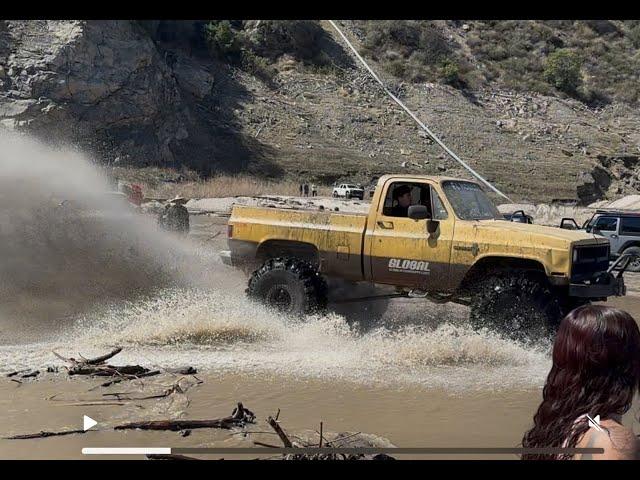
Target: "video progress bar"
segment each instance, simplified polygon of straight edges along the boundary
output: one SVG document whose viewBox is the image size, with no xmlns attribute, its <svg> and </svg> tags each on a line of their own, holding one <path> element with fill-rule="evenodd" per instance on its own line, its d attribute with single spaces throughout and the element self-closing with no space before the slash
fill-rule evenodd
<svg viewBox="0 0 640 480">
<path fill-rule="evenodd" d="M 544 454 L 548 455 L 567 454 L 604 454 L 604 448 L 514 448 L 510 447 L 486 448 L 363 448 L 331 448 L 327 447 L 293 448 L 269 448 L 265 447 L 249 448 L 201 448 L 195 447 L 173 448 L 139 448 L 121 447 L 107 448 L 102 447 L 98 448 L 82 448 L 83 455 L 123 455 L 182 454 L 249 454 L 253 455 L 264 454 L 272 455 L 277 454 L 363 454 L 368 455 L 384 453 L 389 454 L 415 454 L 419 455 L 448 454 L 472 454 L 493 455 L 514 454 L 518 455 L 527 454 Z"/>
</svg>

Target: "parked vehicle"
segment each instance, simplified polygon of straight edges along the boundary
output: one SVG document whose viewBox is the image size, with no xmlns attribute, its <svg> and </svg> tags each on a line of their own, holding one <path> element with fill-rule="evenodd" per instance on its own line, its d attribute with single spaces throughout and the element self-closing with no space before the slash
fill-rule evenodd
<svg viewBox="0 0 640 480">
<path fill-rule="evenodd" d="M 640 212 L 635 212 L 619 210 L 598 209 L 593 216 L 580 227 L 578 225 L 573 218 L 563 218 L 561 222 L 561 228 L 572 230 L 581 230 L 603 236 L 610 241 L 611 249 L 611 259 L 615 259 L 625 254 L 630 254 L 634 255 L 634 259 L 629 263 L 628 270 L 636 272 L 640 271 Z"/>
<path fill-rule="evenodd" d="M 334 187 L 332 195 L 334 197 L 338 197 L 350 199 L 355 198 L 362 200 L 364 199 L 364 189 L 360 186 L 353 184 L 340 184 L 338 187 Z"/>
</svg>

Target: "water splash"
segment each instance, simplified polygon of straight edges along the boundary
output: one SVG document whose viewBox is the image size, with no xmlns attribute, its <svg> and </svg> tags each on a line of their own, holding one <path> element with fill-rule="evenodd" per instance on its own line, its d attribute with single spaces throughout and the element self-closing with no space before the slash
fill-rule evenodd
<svg viewBox="0 0 640 480">
<path fill-rule="evenodd" d="M 0 296 L 4 299 L 0 308 L 0 371 L 53 364 L 52 348 L 73 356 L 98 354 L 117 344 L 126 348 L 117 361 L 170 366 L 192 365 L 201 369 L 296 376 L 302 378 L 343 379 L 359 383 L 415 384 L 452 390 L 528 387 L 541 385 L 549 365 L 548 345 L 524 345 L 488 332 L 472 331 L 456 307 L 397 303 L 388 311 L 385 304 L 371 309 L 340 310 L 303 319 L 288 318 L 248 301 L 243 294 L 246 278 L 221 264 L 213 250 L 159 231 L 151 218 L 128 214 L 99 194 L 111 188 L 105 176 L 86 157 L 72 149 L 48 146 L 23 137 L 0 132 Z"/>
</svg>

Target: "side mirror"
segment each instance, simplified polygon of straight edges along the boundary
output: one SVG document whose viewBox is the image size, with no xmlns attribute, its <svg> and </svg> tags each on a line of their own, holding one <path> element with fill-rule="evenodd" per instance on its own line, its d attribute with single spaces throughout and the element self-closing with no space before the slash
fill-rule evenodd
<svg viewBox="0 0 640 480">
<path fill-rule="evenodd" d="M 413 205 L 408 207 L 408 217 L 414 220 L 419 220 L 428 219 L 432 218 L 426 206 L 422 205 Z"/>
</svg>

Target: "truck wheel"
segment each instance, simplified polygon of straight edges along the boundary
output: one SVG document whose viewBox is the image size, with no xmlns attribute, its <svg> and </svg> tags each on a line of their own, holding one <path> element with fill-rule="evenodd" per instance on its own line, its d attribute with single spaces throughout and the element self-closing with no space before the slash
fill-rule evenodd
<svg viewBox="0 0 640 480">
<path fill-rule="evenodd" d="M 520 340 L 542 338 L 554 333 L 562 317 L 562 313 L 558 300 L 542 280 L 524 273 L 509 273 L 489 275 L 480 285 L 472 297 L 470 317 L 471 324 L 475 328 L 487 327 L 495 330 L 511 338 Z"/>
<path fill-rule="evenodd" d="M 307 314 L 324 310 L 327 303 L 327 285 L 325 280 L 312 265 L 307 262 L 293 258 L 280 257 L 267 260 L 262 266 L 251 275 L 246 292 L 248 296 L 284 313 L 295 314 Z"/>
<path fill-rule="evenodd" d="M 634 246 L 629 247 L 623 251 L 623 254 L 634 254 L 639 256 L 635 259 L 632 259 L 629 264 L 627 270 L 634 272 L 640 272 L 640 247 Z"/>
<path fill-rule="evenodd" d="M 336 198 L 338 197 L 338 193 L 334 191 L 332 194 L 333 197 Z"/>
</svg>

